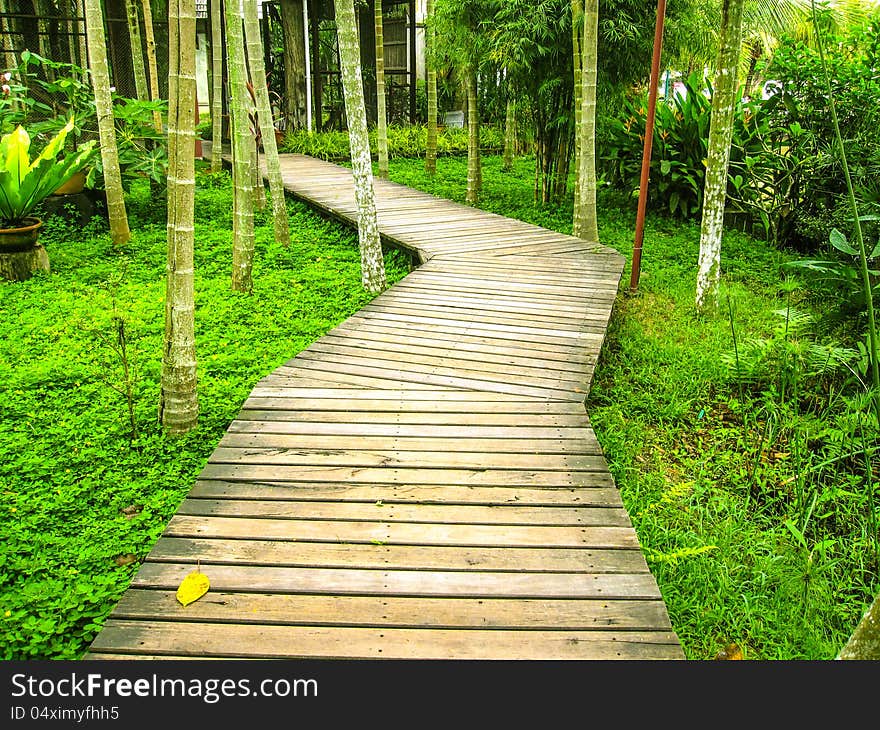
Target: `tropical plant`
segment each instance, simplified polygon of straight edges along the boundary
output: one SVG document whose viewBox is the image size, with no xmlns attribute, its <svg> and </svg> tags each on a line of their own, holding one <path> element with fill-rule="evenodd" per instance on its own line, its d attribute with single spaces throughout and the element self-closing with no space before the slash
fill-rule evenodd
<svg viewBox="0 0 880 730">
<path fill-rule="evenodd" d="M 93 153 L 94 141 L 87 142 L 72 152 L 63 153 L 66 136 L 75 128 L 72 116 L 66 124 L 31 162 L 30 157 L 31 137 L 22 125 L 0 138 L 0 221 L 4 228 L 20 227 L 36 206 L 77 172 L 89 164 Z"/>
</svg>

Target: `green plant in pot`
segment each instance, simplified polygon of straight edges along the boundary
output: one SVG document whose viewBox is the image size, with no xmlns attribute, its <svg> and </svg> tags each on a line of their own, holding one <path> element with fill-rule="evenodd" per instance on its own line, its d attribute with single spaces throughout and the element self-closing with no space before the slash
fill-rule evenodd
<svg viewBox="0 0 880 730">
<path fill-rule="evenodd" d="M 38 205 L 75 174 L 87 166 L 91 160 L 95 144 L 93 139 L 70 152 L 64 152 L 64 141 L 73 127 L 72 117 L 31 162 L 30 155 L 31 139 L 24 127 L 19 126 L 9 133 L 0 138 L 0 230 L 0 252 L 15 250 L 36 244 L 36 232 L 43 222 L 31 214 Z M 23 242 L 21 237 L 26 229 L 35 233 L 31 243 Z"/>
<path fill-rule="evenodd" d="M 0 275 L 7 279 L 18 280 L 26 279 L 37 269 L 48 269 L 48 259 L 43 249 L 36 244 L 42 221 L 32 214 L 35 208 L 73 175 L 88 165 L 93 155 L 94 141 L 86 142 L 73 151 L 64 152 L 64 140 L 75 125 L 72 117 L 31 162 L 30 155 L 31 138 L 22 125 L 0 138 Z"/>
</svg>

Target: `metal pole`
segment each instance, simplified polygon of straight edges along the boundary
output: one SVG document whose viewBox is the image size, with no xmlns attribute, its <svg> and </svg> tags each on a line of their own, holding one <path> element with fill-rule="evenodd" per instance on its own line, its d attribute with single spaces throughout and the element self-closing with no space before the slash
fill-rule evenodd
<svg viewBox="0 0 880 730">
<path fill-rule="evenodd" d="M 666 4 L 666 0 L 658 0 L 649 93 L 648 108 L 644 141 L 644 145 L 637 216 L 634 242 L 630 288 L 634 292 L 638 287 L 644 231 L 645 212 L 647 201 L 647 190 L 649 176 L 658 86 L 659 71 Z"/>
</svg>

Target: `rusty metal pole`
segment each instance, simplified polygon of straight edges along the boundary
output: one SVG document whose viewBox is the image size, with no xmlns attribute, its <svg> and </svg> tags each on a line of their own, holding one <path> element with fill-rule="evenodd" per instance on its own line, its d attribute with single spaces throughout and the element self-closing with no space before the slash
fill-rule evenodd
<svg viewBox="0 0 880 730">
<path fill-rule="evenodd" d="M 641 174 L 640 187 L 633 252 L 630 286 L 630 291 L 635 291 L 638 287 L 644 231 L 645 214 L 647 201 L 647 191 L 649 176 L 654 125 L 659 78 L 659 72 L 666 4 L 666 0 L 658 0 L 649 91 L 649 95 Z"/>
</svg>

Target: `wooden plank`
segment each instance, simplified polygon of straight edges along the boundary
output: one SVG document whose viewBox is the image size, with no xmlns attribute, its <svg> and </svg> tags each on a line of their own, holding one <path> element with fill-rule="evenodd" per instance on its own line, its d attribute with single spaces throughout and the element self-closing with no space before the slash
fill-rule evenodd
<svg viewBox="0 0 880 730">
<path fill-rule="evenodd" d="M 170 537 L 191 537 L 237 539 L 261 539 L 343 543 L 488 547 L 603 548 L 633 548 L 639 545 L 631 527 L 605 526 L 592 527 L 457 525 L 440 524 L 286 520 L 265 518 L 200 517 L 176 514 L 170 521 L 164 534 Z"/>
<path fill-rule="evenodd" d="M 324 484 L 271 482 L 227 482 L 220 480 L 197 480 L 189 495 L 194 498 L 237 499 L 281 499 L 301 501 L 370 502 L 461 505 L 468 504 L 494 505 L 549 506 L 621 506 L 620 495 L 609 476 L 599 473 L 595 486 L 572 488 L 478 487 L 459 485 L 401 485 L 329 483 Z"/>
<path fill-rule="evenodd" d="M 149 553 L 148 562 L 170 562 L 190 565 L 198 561 L 207 571 L 214 564 L 251 566 L 345 568 L 455 571 L 597 573 L 648 573 L 648 568 L 640 551 L 632 549 L 610 549 L 598 550 L 553 548 L 479 547 L 313 543 L 264 540 L 244 540 L 161 537 Z"/>
<path fill-rule="evenodd" d="M 437 470 L 450 469 L 496 469 L 536 471 L 601 471 L 607 468 L 603 457 L 599 455 L 527 454 L 511 452 L 488 453 L 474 452 L 435 452 L 421 451 L 415 452 L 387 449 L 359 450 L 352 447 L 345 449 L 309 449 L 260 447 L 240 448 L 218 446 L 208 460 L 210 464 L 299 466 L 330 466 L 389 469 L 394 468 L 413 468 Z"/>
<path fill-rule="evenodd" d="M 498 469 L 478 467 L 473 469 L 408 467 L 380 467 L 376 468 L 329 465 L 278 465 L 215 463 L 209 461 L 198 476 L 203 479 L 217 479 L 227 481 L 262 481 L 308 483 L 313 482 L 327 483 L 338 482 L 357 484 L 365 483 L 437 485 L 457 484 L 475 486 L 577 487 L 594 485 L 608 469 L 574 471 L 570 469 L 538 471 L 531 469 Z"/>
<path fill-rule="evenodd" d="M 118 620 L 110 619 L 92 645 L 99 652 L 117 652 L 136 646 L 139 651 L 157 654 L 266 658 L 437 659 L 626 659 L 635 660 L 682 659 L 682 652 L 676 636 L 670 631 L 623 631 L 469 630 L 278 626 Z"/>
<path fill-rule="evenodd" d="M 285 519 L 298 520 L 426 523 L 481 525 L 606 526 L 610 525 L 627 526 L 631 523 L 622 507 L 533 507 L 514 505 L 431 505 L 387 503 L 378 500 L 371 503 L 345 503 L 339 504 L 313 501 L 301 502 L 286 500 L 228 499 L 188 498 L 182 502 L 177 511 L 178 515 Z"/>
<path fill-rule="evenodd" d="M 591 444 L 591 449 L 598 446 L 594 431 L 583 423 L 575 426 L 483 425 L 453 425 L 382 423 L 365 423 L 359 418 L 351 417 L 345 422 L 315 422 L 291 419 L 280 422 L 233 421 L 228 428 L 228 433 L 259 433 L 312 435 L 319 436 L 349 436 L 368 437 L 372 436 L 418 438 L 436 438 L 517 439 L 535 440 L 540 439 L 572 441 L 576 443 L 587 439 Z"/>
<path fill-rule="evenodd" d="M 654 599 L 659 598 L 655 582 L 649 572 L 609 574 L 529 572 L 520 571 L 512 572 L 367 569 L 213 565 L 204 569 L 214 590 L 226 592 L 261 592 L 289 594 L 370 595 L 482 598 L 498 597 L 511 598 L 563 598 Z M 132 581 L 132 587 L 176 590 L 180 583 L 195 567 L 190 564 L 156 563 L 149 562 L 143 564 Z"/>
<path fill-rule="evenodd" d="M 377 436 L 344 434 L 340 435 L 290 434 L 271 432 L 227 432 L 217 446 L 231 448 L 260 449 L 331 450 L 440 452 L 461 450 L 469 452 L 515 454 L 578 454 L 601 455 L 602 451 L 595 437 L 579 440 L 568 439 L 502 438 L 480 438 L 473 436 L 463 429 L 457 437 Z"/>
<path fill-rule="evenodd" d="M 255 422 L 278 423 L 282 422 L 319 424 L 324 423 L 347 423 L 356 422 L 363 425 L 380 424 L 460 426 L 487 426 L 516 427 L 520 426 L 573 428 L 590 424 L 586 414 L 562 414 L 549 411 L 542 413 L 476 413 L 414 412 L 347 410 L 341 402 L 337 410 L 263 410 L 244 408 L 237 414 L 234 424 L 241 424 Z"/>
<path fill-rule="evenodd" d="M 521 629 L 530 628 L 582 630 L 649 631 L 663 625 L 666 619 L 664 606 L 658 601 L 623 600 L 537 599 L 442 599 L 395 597 L 299 595 L 212 592 L 203 599 L 185 608 L 180 605 L 171 591 L 132 589 L 125 594 L 112 614 L 115 619 L 209 622 L 245 624 L 323 626 L 374 626 L 403 628 L 490 629 Z"/>
</svg>

